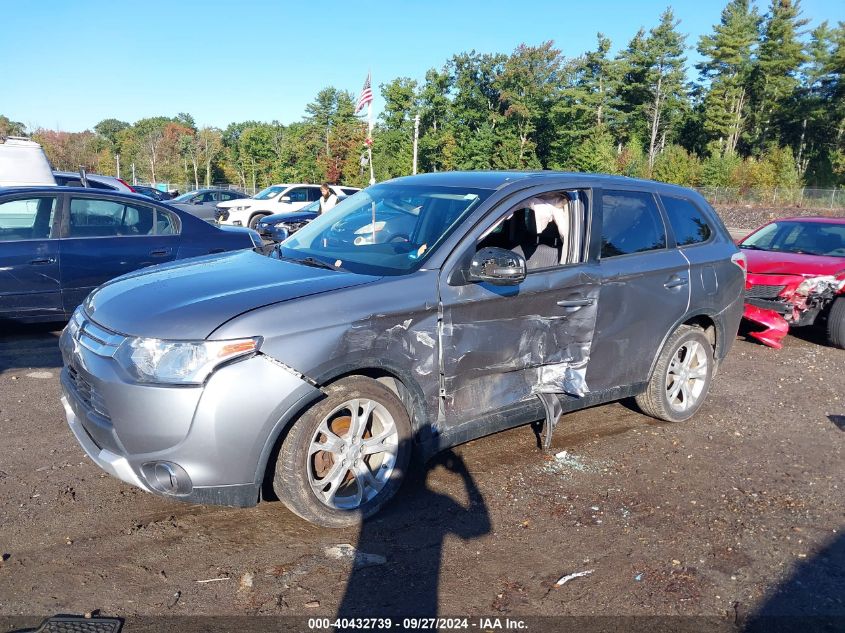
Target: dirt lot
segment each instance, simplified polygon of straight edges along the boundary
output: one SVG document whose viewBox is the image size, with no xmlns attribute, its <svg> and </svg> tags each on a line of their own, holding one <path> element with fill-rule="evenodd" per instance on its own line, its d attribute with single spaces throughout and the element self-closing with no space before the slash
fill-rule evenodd
<svg viewBox="0 0 845 633">
<path fill-rule="evenodd" d="M 693 422 L 677 425 L 658 423 L 625 404 L 612 404 L 565 416 L 558 428 L 551 455 L 567 450 L 559 459 L 539 453 L 533 431 L 527 426 L 468 444 L 440 458 L 408 484 L 386 511 L 359 530 L 324 530 L 305 523 L 274 502 L 248 510 L 184 505 L 146 494 L 101 473 L 84 455 L 67 429 L 59 402 L 57 332 L 45 327 L 22 327 L 0 334 L 0 420 L 3 441 L 0 462 L 0 616 L 100 611 L 105 614 L 271 614 L 334 615 L 342 605 L 344 613 L 371 616 L 420 613 L 526 615 L 710 615 L 728 623 L 763 612 L 845 616 L 845 352 L 825 346 L 821 338 L 789 336 L 780 352 L 740 338 L 718 376 L 707 404 Z M 354 564 L 337 544 L 353 544 L 363 553 Z M 592 572 L 556 587 L 559 577 L 582 570 Z"/>
</svg>

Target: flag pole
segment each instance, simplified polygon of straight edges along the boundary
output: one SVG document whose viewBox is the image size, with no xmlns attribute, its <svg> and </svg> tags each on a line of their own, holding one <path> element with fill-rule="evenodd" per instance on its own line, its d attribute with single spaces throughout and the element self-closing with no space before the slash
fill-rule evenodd
<svg viewBox="0 0 845 633">
<path fill-rule="evenodd" d="M 368 104 L 368 141 L 367 145 L 368 149 L 368 155 L 370 171 L 370 179 L 369 184 L 374 186 L 375 182 L 374 171 L 372 156 L 372 132 L 373 128 L 372 111 L 372 99 Z"/>
</svg>

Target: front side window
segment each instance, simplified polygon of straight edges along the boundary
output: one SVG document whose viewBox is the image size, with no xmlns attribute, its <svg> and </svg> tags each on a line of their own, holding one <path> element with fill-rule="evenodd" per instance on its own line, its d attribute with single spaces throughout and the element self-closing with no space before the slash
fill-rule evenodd
<svg viewBox="0 0 845 633">
<path fill-rule="evenodd" d="M 149 236 L 157 234 L 156 211 L 150 207 L 119 201 L 80 198 L 72 198 L 70 206 L 69 237 Z M 165 225 L 175 226 L 173 218 L 162 217 L 163 211 L 159 218 L 164 220 L 163 230 L 170 231 Z"/>
<path fill-rule="evenodd" d="M 28 198 L 11 200 L 0 203 L 0 241 L 10 241 L 40 239 L 46 239 L 50 237 L 56 205 L 56 198 L 51 196 Z"/>
<path fill-rule="evenodd" d="M 299 187 L 291 190 L 284 195 L 289 198 L 291 203 L 308 202 L 308 188 Z"/>
<path fill-rule="evenodd" d="M 373 186 L 341 202 L 328 213 L 323 214 L 281 244 L 281 257 L 302 261 L 311 258 L 335 268 L 368 274 L 400 275 L 415 270 L 471 212 L 493 192 L 488 190 L 416 185 L 397 185 L 384 184 Z"/>
<path fill-rule="evenodd" d="M 528 271 L 549 268 L 579 261 L 579 247 L 583 242 L 584 212 L 586 195 L 582 192 L 556 191 L 539 195 L 523 201 L 513 208 L 498 222 L 484 233 L 478 243 L 477 250 L 487 247 L 496 247 L 510 250 L 524 257 Z"/>
<path fill-rule="evenodd" d="M 692 202 L 686 199 L 670 196 L 660 195 L 678 246 L 690 245 L 707 241 L 712 234 L 712 230 L 708 224 L 704 215 Z"/>
<path fill-rule="evenodd" d="M 604 191 L 602 198 L 602 207 L 603 211 L 602 230 L 601 257 L 606 258 L 666 248 L 666 231 L 652 193 L 627 191 Z"/>
</svg>

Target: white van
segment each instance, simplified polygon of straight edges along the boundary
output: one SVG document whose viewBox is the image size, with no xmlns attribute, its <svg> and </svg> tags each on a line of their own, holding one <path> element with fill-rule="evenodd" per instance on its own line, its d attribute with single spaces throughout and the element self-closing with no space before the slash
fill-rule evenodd
<svg viewBox="0 0 845 633">
<path fill-rule="evenodd" d="M 4 141 L 0 139 L 0 187 L 19 186 L 57 186 L 51 166 L 42 148 L 38 143 L 24 138 L 14 137 L 9 137 Z"/>
</svg>

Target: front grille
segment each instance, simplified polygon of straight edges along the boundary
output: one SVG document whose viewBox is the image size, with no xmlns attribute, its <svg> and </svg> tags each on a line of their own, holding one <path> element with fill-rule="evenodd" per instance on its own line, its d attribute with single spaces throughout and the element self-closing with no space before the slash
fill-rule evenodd
<svg viewBox="0 0 845 633">
<path fill-rule="evenodd" d="M 73 366 L 68 366 L 68 376 L 79 398 L 87 407 L 108 420 L 110 419 L 105 402 L 95 387 Z"/>
<path fill-rule="evenodd" d="M 780 293 L 784 290 L 785 285 L 774 285 L 756 284 L 751 286 L 751 288 L 747 289 L 745 294 L 746 298 L 774 299 L 779 297 Z"/>
</svg>

